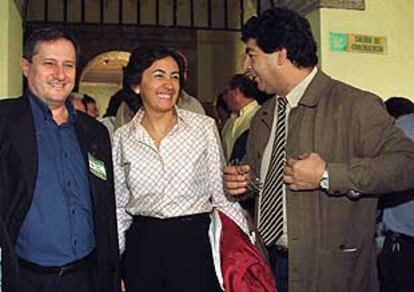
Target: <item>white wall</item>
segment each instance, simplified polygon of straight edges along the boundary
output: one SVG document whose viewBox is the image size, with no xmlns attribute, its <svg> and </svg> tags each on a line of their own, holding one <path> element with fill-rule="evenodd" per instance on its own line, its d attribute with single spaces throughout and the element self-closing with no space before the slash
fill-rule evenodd
<svg viewBox="0 0 414 292">
<path fill-rule="evenodd" d="M 391 96 L 405 96 L 414 99 L 414 0 L 366 0 L 366 11 L 320 8 L 320 34 L 321 66 L 323 70 L 335 78 L 342 80 L 356 86 L 375 93 L 386 99 Z M 378 36 L 383 36 L 387 38 L 387 54 L 381 55 L 364 53 L 332 52 L 329 48 L 329 32 L 339 32 Z"/>
</svg>

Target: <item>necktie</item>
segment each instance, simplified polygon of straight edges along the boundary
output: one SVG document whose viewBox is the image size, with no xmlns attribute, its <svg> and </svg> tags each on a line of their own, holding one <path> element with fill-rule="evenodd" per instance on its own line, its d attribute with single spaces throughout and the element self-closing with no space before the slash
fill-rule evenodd
<svg viewBox="0 0 414 292">
<path fill-rule="evenodd" d="M 285 97 L 279 97 L 277 101 L 277 117 L 275 137 L 268 171 L 264 183 L 263 190 L 259 199 L 259 204 L 257 220 L 258 226 L 258 231 L 265 245 L 268 246 L 276 242 L 283 232 L 283 168 L 286 158 L 286 153 L 285 149 L 286 143 L 286 109 L 287 101 Z"/>
</svg>

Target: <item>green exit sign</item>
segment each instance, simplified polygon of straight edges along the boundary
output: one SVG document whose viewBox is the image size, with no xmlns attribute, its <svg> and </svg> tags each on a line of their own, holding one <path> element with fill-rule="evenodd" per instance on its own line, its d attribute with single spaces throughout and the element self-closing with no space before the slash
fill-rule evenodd
<svg viewBox="0 0 414 292">
<path fill-rule="evenodd" d="M 329 36 L 330 50 L 333 51 L 339 52 L 343 51 L 347 51 L 348 43 L 348 35 L 345 33 L 336 33 L 330 32 Z"/>
<path fill-rule="evenodd" d="M 375 36 L 345 33 L 329 32 L 329 46 L 331 51 L 338 52 L 368 53 L 373 54 L 387 54 L 387 41 L 386 37 L 381 37 Z"/>
</svg>

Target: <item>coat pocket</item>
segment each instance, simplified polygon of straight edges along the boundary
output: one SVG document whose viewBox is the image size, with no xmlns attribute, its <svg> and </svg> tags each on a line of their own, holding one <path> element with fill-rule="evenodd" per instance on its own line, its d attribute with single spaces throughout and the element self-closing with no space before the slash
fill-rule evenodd
<svg viewBox="0 0 414 292">
<path fill-rule="evenodd" d="M 351 291 L 352 283 L 353 279 L 361 252 L 360 248 L 342 245 L 334 250 L 321 250 L 320 260 L 321 266 L 319 277 L 319 282 L 321 286 L 319 291 L 324 292 L 347 292 Z"/>
</svg>

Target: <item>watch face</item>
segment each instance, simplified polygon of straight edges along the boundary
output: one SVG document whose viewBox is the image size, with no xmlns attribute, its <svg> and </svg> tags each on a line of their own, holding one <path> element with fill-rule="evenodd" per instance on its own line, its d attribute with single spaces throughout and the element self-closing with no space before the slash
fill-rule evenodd
<svg viewBox="0 0 414 292">
<path fill-rule="evenodd" d="M 327 171 L 325 169 L 325 172 L 324 172 L 322 177 L 320 181 L 320 187 L 324 190 L 330 189 L 329 188 L 329 176 Z"/>
<path fill-rule="evenodd" d="M 328 189 L 329 187 L 329 182 L 327 177 L 323 177 L 320 182 L 320 185 L 322 189 Z"/>
</svg>

